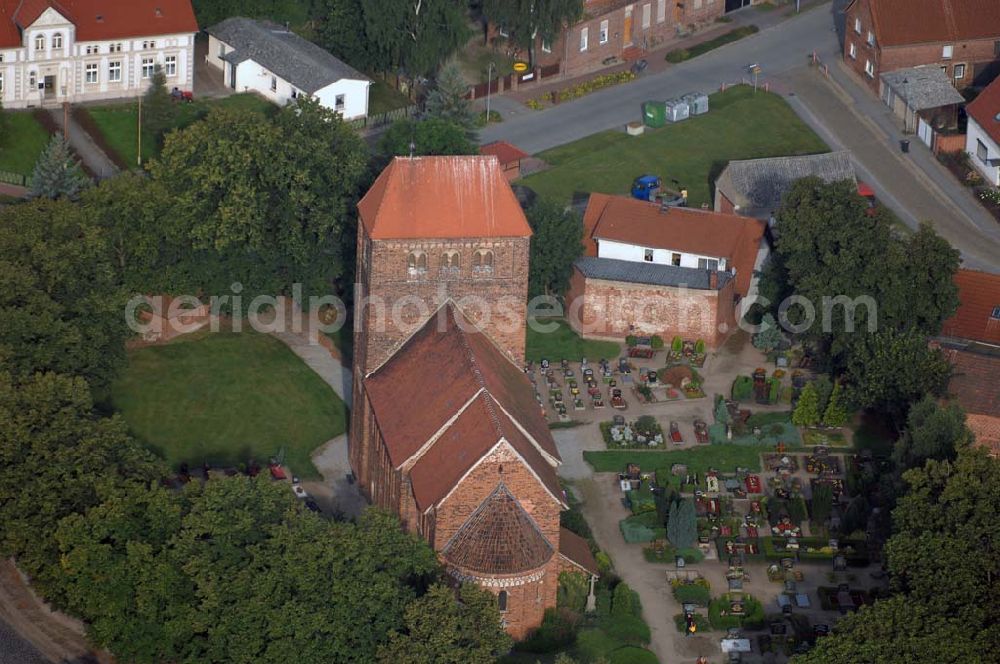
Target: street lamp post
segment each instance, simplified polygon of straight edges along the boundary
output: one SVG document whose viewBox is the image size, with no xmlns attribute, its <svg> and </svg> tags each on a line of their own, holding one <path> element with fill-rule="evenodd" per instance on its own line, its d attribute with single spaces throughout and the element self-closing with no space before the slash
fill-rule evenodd
<svg viewBox="0 0 1000 664">
<path fill-rule="evenodd" d="M 490 111 L 492 72 L 495 66 L 494 62 L 490 62 L 488 68 L 487 94 L 486 105 L 486 113 L 485 122 L 488 126 L 490 122 Z"/>
</svg>

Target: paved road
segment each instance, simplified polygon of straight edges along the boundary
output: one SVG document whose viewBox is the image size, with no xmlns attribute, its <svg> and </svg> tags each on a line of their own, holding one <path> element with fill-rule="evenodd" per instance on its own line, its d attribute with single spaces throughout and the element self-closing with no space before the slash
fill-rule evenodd
<svg viewBox="0 0 1000 664">
<path fill-rule="evenodd" d="M 5 622 L 0 619 L 0 664 L 46 664 L 50 662 L 28 642 L 24 639 Z"/>
<path fill-rule="evenodd" d="M 481 141 L 508 140 L 531 154 L 573 141 L 603 130 L 623 127 L 627 122 L 639 119 L 641 102 L 651 99 L 662 99 L 689 91 L 716 92 L 723 82 L 738 83 L 745 74 L 745 66 L 752 61 L 761 64 L 763 77 L 769 78 L 806 64 L 808 54 L 820 44 L 837 45 L 829 4 L 806 12 L 748 38 L 721 48 L 660 73 L 644 76 L 632 83 L 607 89 L 544 111 L 519 114 L 481 131 Z"/>
</svg>

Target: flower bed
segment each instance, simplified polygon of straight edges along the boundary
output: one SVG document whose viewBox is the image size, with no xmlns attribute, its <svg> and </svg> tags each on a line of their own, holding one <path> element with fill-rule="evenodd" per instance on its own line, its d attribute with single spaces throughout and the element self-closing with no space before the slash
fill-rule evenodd
<svg viewBox="0 0 1000 664">
<path fill-rule="evenodd" d="M 589 80 L 567 88 L 553 92 L 546 96 L 527 100 L 526 106 L 535 110 L 543 109 L 549 103 L 559 103 L 574 100 L 596 91 L 633 80 L 637 75 L 630 70 L 609 74 L 601 75 Z"/>
<path fill-rule="evenodd" d="M 614 423 L 609 421 L 601 422 L 599 426 L 606 445 L 608 449 L 665 449 L 667 437 L 663 433 L 662 426 L 651 416 L 641 416 L 638 420 L 625 425 L 634 434 L 632 439 L 615 440 L 613 432 Z M 638 440 L 639 436 L 645 437 L 644 443 Z M 656 436 L 660 436 L 660 442 L 655 442 Z"/>
<path fill-rule="evenodd" d="M 699 577 L 690 580 L 676 579 L 671 580 L 672 593 L 676 601 L 681 604 L 688 603 L 692 603 L 701 606 L 708 606 L 710 599 L 710 582 L 706 579 Z"/>
</svg>

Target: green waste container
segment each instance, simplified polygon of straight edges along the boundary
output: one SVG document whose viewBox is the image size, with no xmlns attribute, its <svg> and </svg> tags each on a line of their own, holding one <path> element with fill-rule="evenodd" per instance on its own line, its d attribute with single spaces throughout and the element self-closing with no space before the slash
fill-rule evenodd
<svg viewBox="0 0 1000 664">
<path fill-rule="evenodd" d="M 647 101 L 642 104 L 643 121 L 646 126 L 655 128 L 662 127 L 666 124 L 666 110 L 664 102 L 651 101 Z"/>
</svg>

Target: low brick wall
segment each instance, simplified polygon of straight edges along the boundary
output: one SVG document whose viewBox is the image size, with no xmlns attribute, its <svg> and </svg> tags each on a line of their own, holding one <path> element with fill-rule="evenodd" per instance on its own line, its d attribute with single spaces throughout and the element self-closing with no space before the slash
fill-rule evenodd
<svg viewBox="0 0 1000 664">
<path fill-rule="evenodd" d="M 947 135 L 939 134 L 935 134 L 935 138 L 934 142 L 933 151 L 936 154 L 952 152 L 960 152 L 964 150 L 966 145 L 966 134 L 953 134 Z"/>
</svg>

